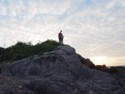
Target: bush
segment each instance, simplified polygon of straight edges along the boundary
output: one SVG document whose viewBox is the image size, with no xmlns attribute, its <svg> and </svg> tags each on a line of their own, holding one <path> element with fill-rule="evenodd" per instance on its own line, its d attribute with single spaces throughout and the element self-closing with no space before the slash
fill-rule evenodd
<svg viewBox="0 0 125 94">
<path fill-rule="evenodd" d="M 40 55 L 45 52 L 50 51 L 57 47 L 59 45 L 58 42 L 57 42 L 53 40 L 48 40 L 46 41 L 41 43 L 35 44 L 37 45 L 32 45 L 30 42 L 28 43 L 19 42 L 15 45 L 12 46 L 5 49 L 4 48 L 0 48 L 0 57 L 1 55 L 0 59 L 0 63 L 2 62 L 9 61 L 13 61 L 28 57 L 36 54 L 39 55 Z"/>
</svg>

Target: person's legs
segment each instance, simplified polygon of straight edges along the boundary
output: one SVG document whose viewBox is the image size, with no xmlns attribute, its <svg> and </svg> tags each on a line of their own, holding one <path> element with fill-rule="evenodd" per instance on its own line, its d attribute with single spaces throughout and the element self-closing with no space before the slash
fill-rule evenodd
<svg viewBox="0 0 125 94">
<path fill-rule="evenodd" d="M 63 45 L 63 39 L 59 39 L 59 44 L 62 45 Z"/>
</svg>

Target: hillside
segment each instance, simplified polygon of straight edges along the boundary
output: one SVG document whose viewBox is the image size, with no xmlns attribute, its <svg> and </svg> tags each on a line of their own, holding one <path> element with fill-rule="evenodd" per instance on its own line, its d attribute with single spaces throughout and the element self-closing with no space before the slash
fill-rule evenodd
<svg viewBox="0 0 125 94">
<path fill-rule="evenodd" d="M 22 59 L 4 63 L 0 65 L 0 94 L 124 94 L 125 90 L 125 73 L 123 72 L 110 73 L 109 71 L 105 71 L 97 69 L 96 68 L 94 64 L 88 59 L 85 59 L 75 52 L 75 49 L 68 45 L 64 45 L 60 46 L 57 44 L 53 49 L 43 52 L 43 50 L 41 54 L 35 54 Z"/>
</svg>

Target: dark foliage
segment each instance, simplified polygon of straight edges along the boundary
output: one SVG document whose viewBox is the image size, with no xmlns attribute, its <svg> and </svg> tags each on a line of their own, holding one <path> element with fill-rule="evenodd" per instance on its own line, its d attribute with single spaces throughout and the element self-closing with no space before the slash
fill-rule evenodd
<svg viewBox="0 0 125 94">
<path fill-rule="evenodd" d="M 96 68 L 95 64 L 89 59 L 88 58 L 84 58 L 78 54 L 78 56 L 83 64 L 87 66 L 92 69 Z"/>
<path fill-rule="evenodd" d="M 12 46 L 5 49 L 0 47 L 0 63 L 3 62 L 9 61 L 13 61 L 17 60 L 30 56 L 37 54 L 38 55 L 42 54 L 44 52 L 50 51 L 57 47 L 59 45 L 58 42 L 57 42 L 53 40 L 48 40 L 46 41 L 41 43 L 35 44 L 37 45 L 32 45 L 30 42 L 28 43 L 19 42 L 15 45 Z"/>
<path fill-rule="evenodd" d="M 110 70 L 110 73 L 118 73 L 118 69 L 116 67 L 112 67 L 108 70 Z"/>
</svg>

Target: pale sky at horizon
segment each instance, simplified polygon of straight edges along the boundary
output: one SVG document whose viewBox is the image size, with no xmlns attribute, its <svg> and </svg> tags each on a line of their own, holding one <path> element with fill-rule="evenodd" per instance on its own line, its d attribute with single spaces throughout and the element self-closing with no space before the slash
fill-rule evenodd
<svg viewBox="0 0 125 94">
<path fill-rule="evenodd" d="M 59 31 L 62 30 L 65 37 L 64 39 L 64 43 L 70 45 L 76 49 L 76 52 L 83 56 L 85 58 L 89 58 L 96 64 L 105 64 L 108 66 L 114 65 L 112 66 L 121 65 L 125 65 L 125 0 L 0 0 L 0 45 L 1 47 L 5 46 L 6 47 L 10 46 L 14 44 L 18 41 L 27 42 L 31 42 L 34 44 L 39 42 L 40 41 L 44 41 L 48 39 L 52 39 L 58 41 L 58 37 L 57 36 Z"/>
</svg>

